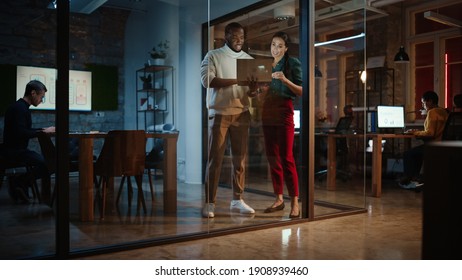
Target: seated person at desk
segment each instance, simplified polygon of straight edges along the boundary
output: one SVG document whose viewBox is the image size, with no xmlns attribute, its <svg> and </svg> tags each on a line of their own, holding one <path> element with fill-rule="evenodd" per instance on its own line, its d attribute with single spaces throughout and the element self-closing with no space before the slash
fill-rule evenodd
<svg viewBox="0 0 462 280">
<path fill-rule="evenodd" d="M 336 144 L 336 153 L 339 159 L 337 163 L 337 175 L 341 177 L 345 181 L 351 177 L 348 165 L 349 165 L 348 158 L 349 148 L 347 138 L 343 137 L 335 138 Z M 349 129 L 354 118 L 344 110 L 346 116 L 339 118 L 335 130 L 332 134 L 348 134 L 353 132 Z M 322 154 L 317 160 L 319 168 L 319 164 L 322 160 L 321 157 L 324 157 L 324 161 L 327 161 L 327 154 L 328 146 L 327 148 L 326 138 L 321 139 L 317 136 L 316 143 L 316 150 Z M 315 175 L 320 181 L 323 175 L 324 177 L 327 173 L 327 169 L 320 170 L 317 167 Z"/>
<path fill-rule="evenodd" d="M 441 140 L 448 114 L 445 109 L 438 106 L 438 95 L 432 91 L 427 91 L 422 96 L 421 100 L 423 107 L 427 113 L 424 123 L 424 131 L 412 129 L 405 132 L 423 138 L 428 138 L 428 141 L 441 141 Z M 424 144 L 422 144 L 404 152 L 403 158 L 404 172 L 404 177 L 399 181 L 399 186 L 406 189 L 412 189 L 423 186 L 423 181 L 419 177 L 423 162 L 424 148 Z"/>
<path fill-rule="evenodd" d="M 24 164 L 32 167 L 31 175 L 26 174 L 19 176 L 10 177 L 9 188 L 9 193 L 11 197 L 15 201 L 19 199 L 25 202 L 29 202 L 28 188 L 33 180 L 42 179 L 50 181 L 50 176 L 44 159 L 42 155 L 34 151 L 28 149 L 29 139 L 37 137 L 38 133 L 42 132 L 47 133 L 55 133 L 55 127 L 39 128 L 32 128 L 32 117 L 29 109 L 30 105 L 37 106 L 41 103 L 47 89 L 44 84 L 36 80 L 32 80 L 26 86 L 24 96 L 9 106 L 4 117 L 4 127 L 3 136 L 4 142 L 1 149 L 2 154 L 7 160 L 18 161 L 18 158 Z"/>
<path fill-rule="evenodd" d="M 349 117 L 353 117 L 353 105 L 349 104 L 348 104 L 344 106 L 343 111 L 345 116 Z"/>
<path fill-rule="evenodd" d="M 453 96 L 453 112 L 462 112 L 462 94 L 457 94 Z"/>
<path fill-rule="evenodd" d="M 359 133 L 363 133 L 363 130 L 358 127 L 354 117 L 353 105 L 349 104 L 348 104 L 344 106 L 343 111 L 345 117 L 350 117 L 351 119 L 351 123 L 348 130 L 348 133 L 355 133 L 353 134 Z"/>
</svg>

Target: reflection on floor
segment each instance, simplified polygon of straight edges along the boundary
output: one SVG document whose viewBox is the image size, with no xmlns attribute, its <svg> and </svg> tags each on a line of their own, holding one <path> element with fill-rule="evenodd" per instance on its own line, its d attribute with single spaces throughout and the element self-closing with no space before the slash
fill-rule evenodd
<svg viewBox="0 0 462 280">
<path fill-rule="evenodd" d="M 255 260 L 286 259 L 337 260 L 415 260 L 421 258 L 421 247 L 422 219 L 421 210 L 422 194 L 400 189 L 395 186 L 395 182 L 391 181 L 383 188 L 383 194 L 381 198 L 366 197 L 368 213 L 347 216 L 255 231 L 166 245 L 90 257 L 85 259 L 168 259 L 172 260 L 181 259 L 192 259 L 214 260 L 224 259 Z"/>
<path fill-rule="evenodd" d="M 315 199 L 360 207 L 366 205 L 368 213 L 306 223 L 279 228 L 275 228 L 162 246 L 140 250 L 97 256 L 92 258 L 153 259 L 274 259 L 416 259 L 420 258 L 421 222 L 421 193 L 415 193 L 397 188 L 393 182 L 384 186 L 382 199 L 365 197 L 361 194 L 362 184 L 354 181 L 343 183 L 339 182 L 338 190 L 326 192 L 322 182 L 316 182 Z M 136 211 L 136 195 L 131 208 L 127 208 L 127 197 L 122 197 L 119 206 L 108 213 L 106 219 L 83 223 L 78 220 L 78 200 L 76 178 L 71 183 L 71 250 L 86 249 L 134 241 L 204 232 L 211 230 L 232 228 L 253 224 L 274 222 L 288 219 L 290 206 L 280 212 L 266 214 L 262 211 L 272 203 L 273 196 L 261 193 L 265 190 L 269 192 L 267 181 L 262 186 L 249 180 L 245 201 L 257 210 L 255 215 L 249 216 L 229 213 L 230 188 L 219 188 L 216 216 L 214 219 L 205 219 L 200 216 L 203 199 L 203 185 L 178 184 L 178 212 L 176 216 L 164 215 L 162 208 L 162 187 L 160 181 L 156 181 L 155 200 L 151 202 L 148 186 L 144 186 L 149 212 L 145 215 Z M 7 195 L 6 185 L 0 189 L 0 210 L 3 214 L 0 223 L 0 258 L 5 259 L 27 258 L 54 253 L 55 238 L 54 210 L 45 205 L 36 204 L 24 205 L 13 204 Z M 322 214 L 339 210 L 316 205 L 315 213 Z M 210 250 L 213 246 L 220 249 Z"/>
</svg>

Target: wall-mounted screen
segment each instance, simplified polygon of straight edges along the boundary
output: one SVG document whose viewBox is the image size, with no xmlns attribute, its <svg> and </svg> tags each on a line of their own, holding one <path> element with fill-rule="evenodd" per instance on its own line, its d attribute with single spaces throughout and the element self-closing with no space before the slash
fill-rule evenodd
<svg viewBox="0 0 462 280">
<path fill-rule="evenodd" d="M 57 70 L 52 68 L 48 68 L 24 66 L 17 66 L 16 93 L 17 99 L 22 98 L 24 95 L 25 88 L 28 82 L 32 80 L 38 80 L 44 84 L 48 90 L 42 103 L 36 107 L 32 106 L 29 108 L 40 110 L 55 110 L 56 98 L 56 82 Z M 85 71 L 70 70 L 69 75 L 69 110 L 76 111 L 91 111 L 92 77 L 91 72 Z"/>
</svg>

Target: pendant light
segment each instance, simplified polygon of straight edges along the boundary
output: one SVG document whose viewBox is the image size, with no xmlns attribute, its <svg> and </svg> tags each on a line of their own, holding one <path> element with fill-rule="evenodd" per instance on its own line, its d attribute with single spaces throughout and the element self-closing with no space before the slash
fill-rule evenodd
<svg viewBox="0 0 462 280">
<path fill-rule="evenodd" d="M 395 55 L 394 60 L 395 63 L 409 63 L 409 57 L 407 53 L 405 52 L 404 47 L 405 46 L 401 46 L 397 54 Z"/>
<path fill-rule="evenodd" d="M 323 76 L 321 71 L 319 69 L 318 65 L 315 65 L 315 71 L 314 75 L 315 73 L 315 78 L 318 79 L 322 78 L 322 76 Z"/>
</svg>

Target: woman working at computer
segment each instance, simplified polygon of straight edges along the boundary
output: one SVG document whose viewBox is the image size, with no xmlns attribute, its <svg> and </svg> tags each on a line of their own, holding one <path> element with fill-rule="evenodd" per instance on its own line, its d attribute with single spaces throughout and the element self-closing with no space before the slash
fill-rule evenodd
<svg viewBox="0 0 462 280">
<path fill-rule="evenodd" d="M 272 205 L 265 210 L 265 213 L 269 213 L 282 210 L 284 209 L 283 190 L 285 181 L 291 200 L 291 210 L 289 216 L 291 218 L 298 218 L 300 215 L 300 209 L 298 203 L 299 190 L 298 181 L 298 176 L 293 153 L 294 131 L 294 107 L 293 102 L 296 97 L 302 95 L 302 70 L 300 61 L 296 58 L 289 56 L 288 50 L 288 46 L 290 39 L 287 33 L 283 32 L 278 32 L 272 36 L 271 49 L 271 54 L 273 58 L 272 71 L 272 80 L 270 84 L 262 87 L 263 92 L 258 97 L 263 100 L 262 123 L 265 142 L 266 154 L 269 163 L 273 187 L 276 198 Z"/>
</svg>

